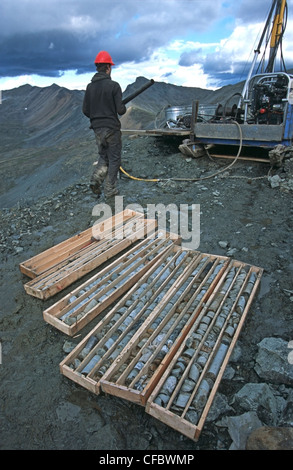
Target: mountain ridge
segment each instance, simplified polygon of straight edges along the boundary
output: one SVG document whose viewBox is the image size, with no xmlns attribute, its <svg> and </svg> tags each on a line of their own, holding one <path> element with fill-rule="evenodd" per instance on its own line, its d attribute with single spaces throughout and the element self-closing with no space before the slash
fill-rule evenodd
<svg viewBox="0 0 293 470">
<path fill-rule="evenodd" d="M 70 90 L 55 84 L 45 87 L 38 87 L 27 84 L 13 89 L 2 92 L 3 99 L 0 111 L 0 123 L 1 127 L 0 134 L 2 145 L 6 148 L 12 145 L 33 146 L 42 146 L 59 144 L 65 141 L 78 139 L 87 134 L 88 127 L 88 119 L 82 114 L 82 103 L 85 90 Z M 198 100 L 202 103 L 216 103 L 234 93 L 242 88 L 241 84 L 230 85 L 214 91 L 195 87 L 185 87 L 156 81 L 151 87 L 128 103 L 126 115 L 121 117 L 122 128 L 135 129 L 148 128 L 152 126 L 156 115 L 167 105 L 178 106 L 191 104 L 193 100 Z M 144 77 L 137 77 L 136 81 L 128 86 L 123 93 L 123 99 L 149 81 Z"/>
</svg>

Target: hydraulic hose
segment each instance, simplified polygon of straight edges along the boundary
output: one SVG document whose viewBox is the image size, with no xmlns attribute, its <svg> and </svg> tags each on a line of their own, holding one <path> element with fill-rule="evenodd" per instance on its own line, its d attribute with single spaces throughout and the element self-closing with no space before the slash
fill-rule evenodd
<svg viewBox="0 0 293 470">
<path fill-rule="evenodd" d="M 145 181 L 154 182 L 158 182 L 161 180 L 159 179 L 152 179 L 138 178 L 133 176 L 129 174 L 120 166 L 120 171 L 121 171 L 127 176 L 131 179 L 139 181 Z"/>
<path fill-rule="evenodd" d="M 236 156 L 232 162 L 229 165 L 213 174 L 205 177 L 193 178 L 169 178 L 161 179 L 163 178 L 157 179 L 149 179 L 139 178 L 129 175 L 120 165 L 120 169 L 125 175 L 134 180 L 141 181 L 153 182 L 168 181 L 198 181 L 207 179 L 212 178 L 223 172 L 228 170 L 229 169 L 235 164 L 239 157 L 242 150 L 242 145 L 243 139 L 241 127 L 237 121 L 230 121 L 238 127 L 240 136 L 240 142 L 238 151 Z"/>
<path fill-rule="evenodd" d="M 207 179 L 212 178 L 223 172 L 228 170 L 229 169 L 235 164 L 239 157 L 242 150 L 242 144 L 243 140 L 241 127 L 237 121 L 230 121 L 238 127 L 240 135 L 240 142 L 238 151 L 236 156 L 232 162 L 227 166 L 212 174 L 205 177 L 193 178 L 171 178 L 171 180 L 178 181 L 198 181 Z"/>
</svg>

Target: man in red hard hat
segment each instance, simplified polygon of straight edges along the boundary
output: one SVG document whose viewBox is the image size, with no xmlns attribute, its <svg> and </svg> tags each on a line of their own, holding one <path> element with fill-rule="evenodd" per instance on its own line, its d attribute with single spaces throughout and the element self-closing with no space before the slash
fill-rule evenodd
<svg viewBox="0 0 293 470">
<path fill-rule="evenodd" d="M 90 119 L 91 127 L 94 131 L 99 153 L 99 158 L 98 163 L 91 177 L 90 186 L 94 194 L 100 195 L 103 182 L 106 178 L 104 190 L 105 197 L 110 197 L 118 194 L 117 183 L 117 177 L 121 162 L 122 139 L 121 138 L 121 125 L 118 116 L 125 114 L 126 108 L 122 101 L 122 91 L 120 85 L 111 79 L 111 71 L 114 64 L 111 57 L 107 51 L 100 51 L 97 55 L 95 61 L 97 72 L 87 86 L 83 103 L 83 113 Z"/>
</svg>

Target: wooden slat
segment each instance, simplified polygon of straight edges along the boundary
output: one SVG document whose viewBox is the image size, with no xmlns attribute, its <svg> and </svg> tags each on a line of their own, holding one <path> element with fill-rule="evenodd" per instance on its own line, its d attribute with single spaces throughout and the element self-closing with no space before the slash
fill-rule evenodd
<svg viewBox="0 0 293 470">
<path fill-rule="evenodd" d="M 186 273 L 176 284 L 176 275 L 182 270 L 184 263 L 188 272 L 192 272 L 200 263 L 202 256 L 200 253 L 187 250 L 183 251 L 178 247 L 174 247 L 171 252 L 167 252 L 143 277 L 105 318 L 97 326 L 77 349 L 74 353 L 69 355 L 65 360 L 64 364 L 69 365 L 73 368 L 74 361 L 78 358 L 81 351 L 88 340 L 94 336 L 101 336 L 100 340 L 78 367 L 75 368 L 75 372 L 79 378 L 84 367 L 92 360 L 95 355 L 97 350 L 101 350 L 108 341 L 111 342 L 111 338 L 117 336 L 110 348 L 104 353 L 102 359 L 86 374 L 85 381 L 87 387 L 87 378 L 96 380 L 97 386 L 97 393 L 99 392 L 101 375 L 99 372 L 102 368 L 110 369 L 108 365 L 109 359 L 124 344 L 122 349 L 126 352 L 131 344 L 136 341 L 138 337 L 136 331 L 140 325 L 150 326 L 154 319 L 155 306 L 161 302 L 167 296 L 168 300 L 176 294 L 177 287 L 183 283 L 186 277 Z M 122 325 L 129 319 L 139 304 L 138 292 L 146 285 L 144 291 L 140 294 L 140 298 L 143 298 L 143 306 L 129 325 L 122 329 Z M 123 307 L 126 312 L 112 325 L 113 318 Z M 207 262 L 203 263 L 202 269 L 207 269 Z M 132 399 L 135 401 L 136 392 L 132 392 Z M 144 298 L 148 293 L 150 298 L 146 301 Z M 118 394 L 120 396 L 124 389 L 122 387 Z M 138 401 L 143 400 L 139 394 Z M 158 272 L 154 279 L 153 276 L 156 271 Z M 197 260 L 191 265 L 191 260 Z M 118 359 L 112 363 L 119 363 Z M 179 263 L 174 267 L 175 262 Z M 112 359 L 109 363 L 111 367 Z M 126 344 L 126 349 L 123 349 Z M 129 302 L 130 304 L 126 309 Z"/>
<path fill-rule="evenodd" d="M 56 294 L 83 276 L 104 263 L 109 259 L 116 255 L 120 252 L 133 244 L 138 240 L 143 238 L 148 234 L 155 230 L 157 221 L 139 218 L 136 220 L 127 221 L 123 227 L 123 231 L 129 231 L 129 235 L 125 238 L 112 239 L 103 239 L 92 245 L 90 251 L 88 248 L 83 252 L 58 264 L 48 271 L 25 284 L 24 287 L 27 293 L 31 295 L 42 299 L 46 299 Z M 134 223 L 137 230 L 131 232 Z"/>
<path fill-rule="evenodd" d="M 70 256 L 77 252 L 81 249 L 93 242 L 91 239 L 92 229 L 91 227 L 83 232 L 77 234 L 69 239 L 65 240 L 57 245 L 43 252 L 24 262 L 19 265 L 21 272 L 29 277 L 34 278 L 59 262 L 61 254 L 63 253 L 63 259 L 66 259 L 66 257 Z M 56 259 L 59 255 L 59 258 L 56 262 Z"/>
<path fill-rule="evenodd" d="M 236 158 L 238 159 L 236 160 L 242 160 L 250 162 L 260 162 L 270 164 L 270 159 L 268 158 L 259 158 L 251 156 L 252 157 L 246 156 L 248 157 L 240 156 Z M 235 160 L 236 157 L 234 156 L 217 154 L 213 154 L 212 153 L 211 158 L 227 159 L 231 160 Z"/>
<path fill-rule="evenodd" d="M 101 380 L 101 387 L 105 392 L 120 396 L 123 390 L 123 397 L 135 402 L 145 405 L 150 394 L 157 384 L 161 376 L 165 370 L 205 304 L 213 298 L 217 284 L 230 261 L 229 259 L 218 259 L 214 257 L 200 256 L 200 261 L 196 258 L 186 266 L 180 277 L 175 281 L 165 297 L 130 341 L 117 360 L 109 369 Z M 128 375 L 134 374 L 136 364 L 140 363 L 145 350 L 152 347 L 159 340 L 152 355 L 130 383 L 126 380 Z M 195 276 L 191 274 L 200 264 L 201 267 Z M 140 349 L 138 346 L 142 339 L 146 340 Z M 159 363 L 157 358 L 161 353 L 162 357 Z M 151 326 L 158 323 L 157 328 Z"/>
<path fill-rule="evenodd" d="M 220 301 L 209 326 L 195 350 L 191 358 L 187 361 L 187 353 L 190 349 L 190 343 L 196 338 L 202 320 L 211 306 L 211 302 L 192 327 L 187 338 L 183 342 L 173 358 L 168 368 L 161 377 L 156 387 L 148 399 L 146 406 L 146 412 L 197 442 L 201 432 L 227 364 L 231 355 L 256 292 L 262 275 L 262 269 L 235 261 L 231 268 L 235 269 L 235 273 L 225 293 L 221 290 L 227 279 L 226 275 L 222 280 L 222 285 L 218 292 Z M 164 386 L 168 378 L 173 375 L 180 358 L 185 358 L 187 362 L 173 391 L 164 405 L 160 401 L 160 394 L 164 393 Z M 191 389 L 189 398 L 181 409 L 177 401 L 179 395 L 183 396 L 182 386 L 189 377 L 191 369 L 196 364 L 201 371 L 193 389 Z M 206 402 L 199 408 L 199 400 L 195 402 L 200 386 L 205 385 L 204 380 L 212 381 L 207 395 Z M 222 344 L 226 349 L 220 362 L 215 376 L 211 375 L 211 367 Z M 225 319 L 223 325 L 212 348 L 209 348 L 213 331 L 217 324 L 217 320 L 221 318 L 221 314 Z M 236 320 L 236 310 L 239 311 L 238 318 L 239 323 L 231 337 L 225 333 L 234 315 Z M 248 295 L 245 291 L 251 274 L 256 276 L 251 291 Z M 246 302 L 242 312 L 240 312 L 240 300 L 245 294 Z M 205 365 L 199 365 L 204 351 L 208 356 Z M 199 415 L 194 423 L 194 411 Z M 241 281 L 244 272 L 246 273 L 245 278 Z"/>
<path fill-rule="evenodd" d="M 262 269 L 228 258 L 183 249 L 178 246 L 173 246 L 156 262 L 70 354 L 60 363 L 60 371 L 67 377 L 96 394 L 102 391 L 146 407 L 148 413 L 190 438 L 196 441 L 200 434 L 223 374 L 259 285 L 262 274 Z M 191 421 L 189 412 L 192 411 L 192 404 L 203 381 L 211 378 L 211 368 L 224 341 L 228 344 L 224 357 L 213 377 L 213 382 L 206 401 L 198 414 L 196 423 Z M 201 371 L 182 410 L 178 413 L 178 408 L 174 412 L 174 406 L 193 364 L 201 365 Z M 179 375 L 177 383 L 164 406 L 157 402 L 167 379 L 175 373 L 174 369 L 183 355 L 186 363 Z M 206 364 L 201 363 L 203 354 L 207 355 Z M 233 319 L 235 330 L 229 331 Z M 130 376 L 138 366 L 137 375 Z M 190 351 L 192 342 L 196 342 L 196 346 Z M 212 332 L 216 339 L 211 343 Z M 207 327 L 199 334 L 205 323 Z M 205 320 L 210 314 L 210 323 Z M 96 342 L 88 347 L 91 341 Z M 222 318 L 222 324 L 218 324 Z"/>
<path fill-rule="evenodd" d="M 72 336 L 82 329 L 86 325 L 95 318 L 135 284 L 139 279 L 159 258 L 163 254 L 167 251 L 171 243 L 179 243 L 180 239 L 172 234 L 172 242 L 169 234 L 165 233 L 164 238 L 146 238 L 137 245 L 101 271 L 71 292 L 49 308 L 43 312 L 44 320 L 66 334 Z M 88 311 L 94 300 L 98 303 Z M 84 309 L 88 310 L 84 315 Z M 70 299 L 75 299 L 71 303 Z"/>
<path fill-rule="evenodd" d="M 78 256 L 81 250 L 90 245 L 97 243 L 92 237 L 94 231 L 99 232 L 104 239 L 112 229 L 113 226 L 117 227 L 120 224 L 135 217 L 143 217 L 144 214 L 126 209 L 112 217 L 96 224 L 96 225 L 50 248 L 24 262 L 20 263 L 19 267 L 21 272 L 30 277 L 33 278 L 45 272 L 49 269 L 66 260 L 75 254 Z"/>
<path fill-rule="evenodd" d="M 96 385 L 95 390 L 96 394 L 100 392 L 100 381 L 101 375 L 98 370 L 102 367 L 107 368 L 107 362 L 113 363 L 111 357 L 114 352 L 120 348 L 123 349 L 123 343 L 127 344 L 129 338 L 134 335 L 138 325 L 144 322 L 149 316 L 153 303 L 158 301 L 165 294 L 172 283 L 172 276 L 167 276 L 165 280 L 162 280 L 162 276 L 170 266 L 172 262 L 180 256 L 182 249 L 178 246 L 171 245 L 139 280 L 117 303 L 92 330 L 60 364 L 60 368 L 61 372 L 68 376 L 68 368 L 71 369 L 70 378 L 77 381 L 78 383 L 82 382 L 84 387 L 92 389 L 93 380 Z M 99 362 L 91 367 L 87 373 L 83 372 L 84 368 L 90 364 L 94 356 L 104 347 L 108 348 Z M 88 342 L 93 340 L 96 337 L 96 343 L 83 359 L 81 356 Z M 109 345 L 108 340 L 111 344 L 111 338 L 115 333 L 117 337 L 113 344 Z M 128 318 L 135 313 L 136 314 L 132 321 L 127 325 Z"/>
<path fill-rule="evenodd" d="M 159 136 L 185 136 L 190 135 L 191 131 L 192 130 L 188 129 L 171 128 L 169 129 L 152 129 L 148 130 L 134 129 L 135 130 L 127 129 L 122 129 L 121 131 L 123 135 L 138 135 Z"/>
</svg>

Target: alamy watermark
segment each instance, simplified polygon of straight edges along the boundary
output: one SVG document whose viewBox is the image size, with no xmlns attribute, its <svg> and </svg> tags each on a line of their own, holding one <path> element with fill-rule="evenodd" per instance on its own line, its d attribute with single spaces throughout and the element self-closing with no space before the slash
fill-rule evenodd
<svg viewBox="0 0 293 470">
<path fill-rule="evenodd" d="M 195 250 L 199 247 L 200 241 L 200 204 L 180 204 L 179 208 L 176 204 L 147 204 L 145 210 L 140 204 L 129 204 L 124 209 L 123 202 L 123 196 L 115 196 L 114 213 L 113 212 L 113 207 L 105 203 L 101 203 L 94 206 L 92 213 L 93 216 L 98 217 L 92 228 L 92 233 L 94 238 L 132 238 L 143 239 L 145 235 L 149 237 L 154 237 L 165 238 L 167 231 L 181 238 L 181 245 L 186 248 Z M 142 214 L 141 219 L 137 219 L 134 227 L 130 229 L 126 224 L 122 229 L 119 223 L 119 214 L 127 210 L 135 211 Z M 145 219 L 156 220 L 157 224 L 157 232 L 155 236 L 152 228 L 145 225 Z"/>
</svg>

